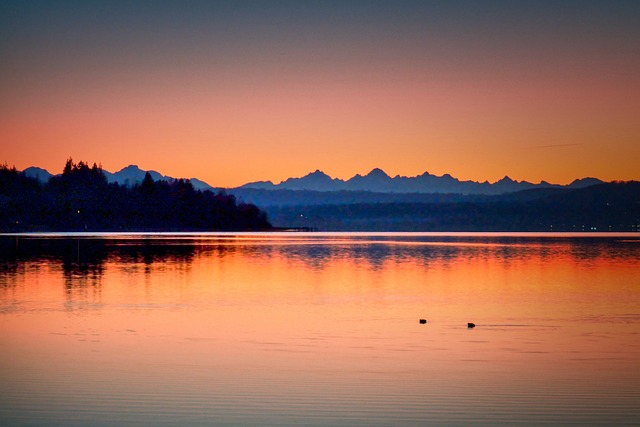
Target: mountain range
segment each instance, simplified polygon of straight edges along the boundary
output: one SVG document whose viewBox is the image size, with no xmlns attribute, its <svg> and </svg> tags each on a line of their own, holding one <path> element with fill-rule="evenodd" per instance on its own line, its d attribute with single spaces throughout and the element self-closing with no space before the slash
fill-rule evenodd
<svg viewBox="0 0 640 427">
<path fill-rule="evenodd" d="M 248 190 L 274 191 L 278 190 L 324 192 L 365 192 L 391 194 L 449 194 L 472 195 L 497 195 L 524 190 L 561 188 L 576 189 L 604 183 L 596 178 L 587 178 L 577 179 L 567 185 L 552 184 L 545 181 L 536 184 L 525 181 L 516 181 L 506 176 L 495 183 L 470 181 L 461 181 L 448 174 L 437 176 L 426 172 L 415 177 L 399 176 L 391 177 L 379 168 L 375 168 L 365 176 L 358 174 L 347 180 L 333 178 L 321 171 L 317 170 L 302 177 L 293 177 L 276 184 L 270 181 L 261 181 L 249 183 L 227 190 L 232 193 L 244 194 Z M 103 171 L 108 182 L 129 186 L 141 183 L 146 172 L 135 165 L 130 165 L 114 173 Z M 46 170 L 38 167 L 30 167 L 24 170 L 25 175 L 36 178 L 43 182 L 48 181 L 53 175 Z M 189 179 L 197 190 L 219 190 L 207 183 L 196 178 Z M 150 176 L 155 180 L 171 181 L 177 179 L 149 169 Z"/>
<path fill-rule="evenodd" d="M 268 181 L 262 181 L 250 183 L 243 185 L 239 189 L 282 190 L 331 191 L 367 191 L 381 193 L 453 193 L 465 195 L 479 194 L 486 195 L 495 195 L 537 188 L 566 188 L 575 189 L 603 183 L 600 179 L 592 178 L 575 179 L 570 185 L 551 184 L 545 181 L 536 184 L 525 181 L 516 181 L 506 176 L 495 183 L 470 181 L 461 181 L 448 174 L 437 176 L 426 172 L 415 177 L 399 176 L 391 177 L 379 168 L 375 168 L 365 176 L 358 174 L 347 180 L 333 178 L 319 170 L 298 178 L 290 178 L 278 184 Z"/>
<path fill-rule="evenodd" d="M 137 184 L 140 184 L 143 180 L 147 171 L 141 169 L 136 165 L 130 165 L 114 173 L 102 170 L 109 183 L 116 183 L 130 187 Z M 48 170 L 33 166 L 25 169 L 23 172 L 26 176 L 38 179 L 41 182 L 46 182 L 54 176 Z M 196 178 L 189 178 L 195 189 L 200 190 L 215 190 L 212 186 Z M 148 170 L 154 181 L 166 181 L 170 182 L 178 179 L 172 177 L 163 175 L 155 170 Z"/>
<path fill-rule="evenodd" d="M 636 231 L 640 230 L 640 181 L 606 183 L 594 178 L 577 179 L 568 185 L 553 184 L 543 181 L 537 184 L 504 178 L 494 183 L 485 182 L 461 181 L 449 175 L 437 176 L 427 173 L 414 177 L 390 176 L 380 169 L 374 169 L 365 176 L 357 175 L 347 180 L 332 178 L 319 170 L 299 178 L 290 178 L 277 184 L 266 181 L 246 184 L 240 187 L 224 189 L 228 196 L 234 196 L 239 202 L 253 204 L 263 209 L 272 225 L 283 228 L 305 228 L 332 231 Z M 141 182 L 147 172 L 132 164 L 114 173 L 104 171 L 108 182 L 116 182 L 128 188 Z M 42 168 L 32 167 L 23 171 L 25 175 L 45 182 L 54 176 Z M 196 189 L 220 191 L 200 180 L 192 178 L 191 182 Z M 156 181 L 171 181 L 176 179 L 151 170 L 150 175 Z"/>
</svg>

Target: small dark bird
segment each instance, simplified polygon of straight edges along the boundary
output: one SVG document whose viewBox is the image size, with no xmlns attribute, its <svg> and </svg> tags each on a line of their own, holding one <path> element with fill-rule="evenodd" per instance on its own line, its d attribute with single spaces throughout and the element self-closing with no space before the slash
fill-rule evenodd
<svg viewBox="0 0 640 427">
<path fill-rule="evenodd" d="M 474 328 L 476 325 L 473 323 L 469 323 L 467 324 L 468 328 Z"/>
<path fill-rule="evenodd" d="M 422 324 L 426 324 L 427 322 L 427 320 L 425 319 L 419 319 L 419 323 Z"/>
</svg>

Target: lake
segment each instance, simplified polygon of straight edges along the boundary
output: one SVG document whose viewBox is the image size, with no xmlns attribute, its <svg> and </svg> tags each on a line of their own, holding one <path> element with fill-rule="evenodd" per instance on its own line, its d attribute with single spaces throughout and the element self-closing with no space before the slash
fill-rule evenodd
<svg viewBox="0 0 640 427">
<path fill-rule="evenodd" d="M 403 425 L 639 425 L 640 411 L 640 234 L 415 234 L 285 233 L 63 234 L 0 235 L 0 425 L 106 425 Z"/>
</svg>

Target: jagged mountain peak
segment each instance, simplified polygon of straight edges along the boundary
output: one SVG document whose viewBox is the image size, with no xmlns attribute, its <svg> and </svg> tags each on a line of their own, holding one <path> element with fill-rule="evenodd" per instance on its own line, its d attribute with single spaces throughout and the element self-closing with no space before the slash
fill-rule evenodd
<svg viewBox="0 0 640 427">
<path fill-rule="evenodd" d="M 496 182 L 497 183 L 514 183 L 517 182 L 513 180 L 507 175 L 505 175 L 503 178 Z"/>
<path fill-rule="evenodd" d="M 318 169 L 317 169 L 313 172 L 309 173 L 306 175 L 300 178 L 289 178 L 283 182 L 285 182 L 297 180 L 307 180 L 320 181 L 318 180 L 325 181 L 329 181 L 333 180 L 333 178 L 329 176 L 329 175 Z"/>
<path fill-rule="evenodd" d="M 327 177 L 331 178 L 331 177 L 319 169 L 317 169 L 313 172 L 308 174 L 307 177 Z"/>
<path fill-rule="evenodd" d="M 390 178 L 390 177 L 386 172 L 379 168 L 374 168 L 365 176 L 367 177 L 371 177 L 371 178 L 375 177 L 384 178 Z"/>
<path fill-rule="evenodd" d="M 334 191 L 336 186 L 343 182 L 340 180 L 334 179 L 325 173 L 318 169 L 317 170 L 299 178 L 290 178 L 273 187 L 276 189 L 299 190 L 327 191 Z"/>
</svg>

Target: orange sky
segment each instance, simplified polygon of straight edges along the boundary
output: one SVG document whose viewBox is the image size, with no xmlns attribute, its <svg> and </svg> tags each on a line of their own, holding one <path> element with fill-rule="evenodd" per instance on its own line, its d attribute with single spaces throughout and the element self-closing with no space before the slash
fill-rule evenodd
<svg viewBox="0 0 640 427">
<path fill-rule="evenodd" d="M 40 5 L 4 5 L 0 15 L 0 155 L 0 160 L 21 169 L 35 165 L 59 174 L 67 157 L 98 163 L 113 172 L 133 163 L 175 177 L 197 177 L 212 185 L 231 187 L 258 180 L 279 181 L 320 169 L 334 177 L 346 179 L 379 166 L 390 175 L 451 174 L 460 179 L 496 181 L 506 175 L 518 180 L 566 183 L 590 175 L 605 180 L 640 178 L 640 32 L 637 25 L 640 7 L 634 2 L 611 5 L 577 2 L 556 11 L 552 3 L 543 5 L 462 2 L 449 6 L 408 2 L 375 4 L 351 3 L 344 7 L 306 3 L 243 5 L 187 3 L 190 7 L 159 6 L 149 3 L 109 8 L 96 2 L 69 9 L 64 2 Z"/>
</svg>

